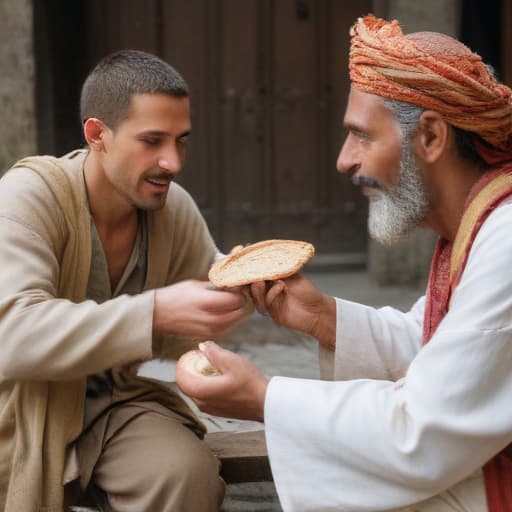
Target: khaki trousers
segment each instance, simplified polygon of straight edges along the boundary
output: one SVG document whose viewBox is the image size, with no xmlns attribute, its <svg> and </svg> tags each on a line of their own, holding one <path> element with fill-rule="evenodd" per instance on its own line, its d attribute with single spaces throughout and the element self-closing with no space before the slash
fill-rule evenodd
<svg viewBox="0 0 512 512">
<path fill-rule="evenodd" d="M 96 440 L 104 446 L 94 468 L 91 482 L 87 490 L 86 502 L 93 503 L 103 511 L 128 512 L 215 512 L 219 510 L 224 497 L 225 485 L 219 474 L 219 463 L 207 447 L 194 432 L 184 425 L 182 417 L 166 409 L 153 410 L 128 403 L 113 410 L 103 439 Z M 80 460 L 80 440 L 78 450 Z"/>
<path fill-rule="evenodd" d="M 419 504 L 397 510 L 396 512 L 488 512 L 484 483 L 483 472 L 479 470 L 466 479 L 444 492 Z"/>
</svg>

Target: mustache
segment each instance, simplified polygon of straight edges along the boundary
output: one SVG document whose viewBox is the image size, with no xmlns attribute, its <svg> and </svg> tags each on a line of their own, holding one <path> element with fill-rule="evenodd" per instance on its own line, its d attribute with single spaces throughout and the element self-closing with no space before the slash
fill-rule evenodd
<svg viewBox="0 0 512 512">
<path fill-rule="evenodd" d="M 172 182 L 176 177 L 176 175 L 171 173 L 159 170 L 155 170 L 155 171 L 147 173 L 145 176 L 146 179 L 152 179 L 167 180 L 168 182 Z"/>
<path fill-rule="evenodd" d="M 380 189 L 382 188 L 378 181 L 372 178 L 365 176 L 363 176 L 353 175 L 351 179 L 352 183 L 356 186 L 368 188 Z"/>
</svg>

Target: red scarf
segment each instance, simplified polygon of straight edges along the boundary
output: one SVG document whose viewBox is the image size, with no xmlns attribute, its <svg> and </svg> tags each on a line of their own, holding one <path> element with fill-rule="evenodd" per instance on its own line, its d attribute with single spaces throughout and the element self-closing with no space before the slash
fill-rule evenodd
<svg viewBox="0 0 512 512">
<path fill-rule="evenodd" d="M 512 163 L 487 172 L 473 187 L 466 201 L 464 213 L 454 243 L 440 239 L 435 250 L 431 266 L 427 291 L 423 331 L 423 344 L 428 343 L 443 318 L 449 310 L 451 296 L 461 277 L 473 242 L 480 228 L 488 216 L 499 203 L 512 195 Z M 487 499 L 489 512 L 512 512 L 512 443 L 486 463 L 483 468 Z"/>
</svg>

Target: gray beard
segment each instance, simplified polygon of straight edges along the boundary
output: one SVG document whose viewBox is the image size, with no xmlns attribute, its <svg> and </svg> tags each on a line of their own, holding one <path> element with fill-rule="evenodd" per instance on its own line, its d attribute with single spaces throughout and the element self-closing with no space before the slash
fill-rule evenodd
<svg viewBox="0 0 512 512">
<path fill-rule="evenodd" d="M 414 155 L 408 143 L 404 143 L 403 153 L 400 163 L 400 172 L 398 184 L 386 190 L 376 190 L 376 194 L 370 198 L 369 209 L 368 228 L 371 237 L 384 245 L 390 245 L 405 237 L 422 222 L 425 216 L 428 206 L 428 198 L 420 178 Z"/>
</svg>

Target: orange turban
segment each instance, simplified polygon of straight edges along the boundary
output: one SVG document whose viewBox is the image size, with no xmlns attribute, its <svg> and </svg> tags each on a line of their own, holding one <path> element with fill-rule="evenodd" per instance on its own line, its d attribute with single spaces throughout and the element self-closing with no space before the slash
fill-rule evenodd
<svg viewBox="0 0 512 512">
<path fill-rule="evenodd" d="M 363 91 L 391 99 L 406 102 L 438 112 L 453 126 L 475 133 L 494 147 L 507 151 L 512 150 L 512 90 L 494 78 L 480 57 L 458 41 L 446 35 L 432 32 L 421 32 L 404 35 L 397 21 L 388 22 L 370 15 L 358 20 L 350 30 L 351 44 L 349 62 L 350 77 L 353 84 Z"/>
</svg>

